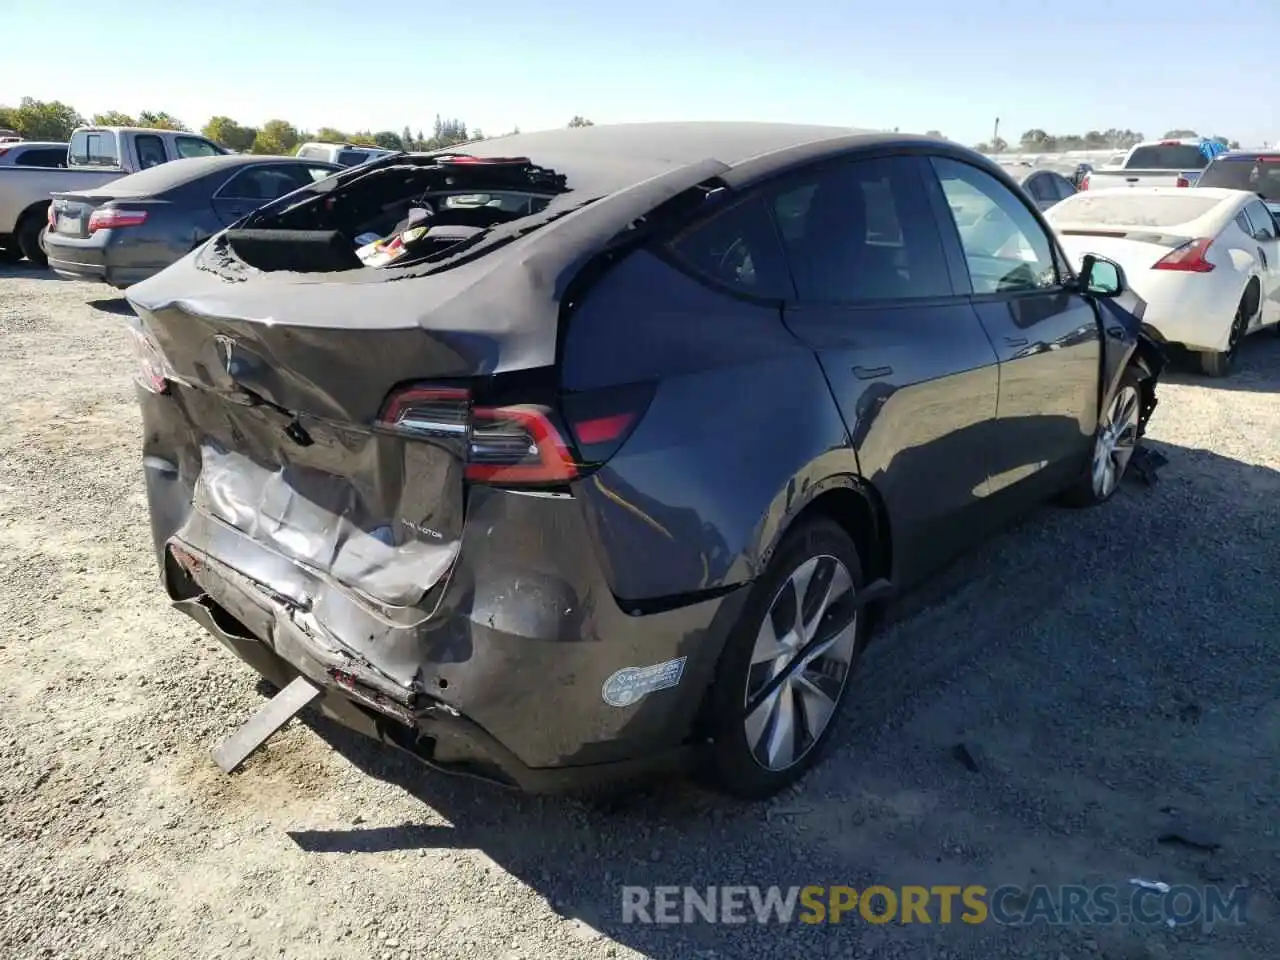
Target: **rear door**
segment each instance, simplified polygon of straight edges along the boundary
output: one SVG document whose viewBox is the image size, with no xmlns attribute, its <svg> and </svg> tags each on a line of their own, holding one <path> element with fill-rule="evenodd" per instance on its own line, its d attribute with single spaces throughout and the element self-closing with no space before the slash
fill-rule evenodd
<svg viewBox="0 0 1280 960">
<path fill-rule="evenodd" d="M 337 168 L 314 163 L 265 163 L 251 166 L 237 172 L 214 193 L 211 203 L 221 222 L 229 226 L 265 204 L 295 190 L 329 176 Z"/>
<path fill-rule="evenodd" d="M 997 455 L 990 481 L 993 495 L 1019 487 L 1035 498 L 1078 470 L 1090 448 L 1096 425 L 1102 337 L 1093 304 L 1067 287 L 1070 274 L 1051 235 L 1031 211 L 1026 200 L 983 169 L 955 159 L 936 157 L 930 161 L 933 174 L 927 184 L 940 218 L 944 242 L 967 271 L 972 304 L 1000 359 Z M 970 219 L 975 208 L 981 210 L 976 220 Z"/>
<path fill-rule="evenodd" d="M 1280 322 L 1280 239 L 1276 221 L 1267 206 L 1259 199 L 1248 202 L 1243 211 L 1248 221 L 1250 236 L 1257 246 L 1257 254 L 1261 267 L 1260 277 L 1263 287 L 1263 295 L 1258 324 L 1263 325 Z"/>
<path fill-rule="evenodd" d="M 791 177 L 771 191 L 771 203 L 796 284 L 797 297 L 783 310 L 788 327 L 817 354 L 850 434 L 862 472 L 884 498 L 894 533 L 896 581 L 909 583 L 962 549 L 974 536 L 969 519 L 986 496 L 991 433 L 997 411 L 997 356 L 965 296 L 953 287 L 935 219 L 924 196 L 920 157 L 888 156 L 829 164 Z"/>
</svg>

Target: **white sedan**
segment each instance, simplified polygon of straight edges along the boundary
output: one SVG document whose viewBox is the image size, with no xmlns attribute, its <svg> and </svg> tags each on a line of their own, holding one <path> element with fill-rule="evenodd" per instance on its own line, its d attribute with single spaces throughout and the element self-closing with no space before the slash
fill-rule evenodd
<svg viewBox="0 0 1280 960">
<path fill-rule="evenodd" d="M 1240 341 L 1251 332 L 1280 323 L 1280 224 L 1257 195 L 1235 189 L 1142 187 L 1084 191 L 1062 201 L 1044 213 L 1077 267 L 1085 253 L 1095 253 L 1122 265 L 1130 291 L 1145 304 L 1140 319 L 1168 343 L 1181 345 L 1197 353 L 1205 374 L 1224 377 L 1231 371 Z"/>
</svg>

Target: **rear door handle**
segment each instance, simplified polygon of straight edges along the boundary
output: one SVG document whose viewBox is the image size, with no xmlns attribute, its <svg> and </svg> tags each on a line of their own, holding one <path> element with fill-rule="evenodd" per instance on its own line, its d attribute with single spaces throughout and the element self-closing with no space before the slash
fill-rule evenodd
<svg viewBox="0 0 1280 960">
<path fill-rule="evenodd" d="M 1010 346 L 1023 346 L 1027 345 L 1028 341 L 1026 338 L 1004 337 L 1004 342 Z"/>
<path fill-rule="evenodd" d="M 870 368 L 859 366 L 853 366 L 853 373 L 860 379 L 873 379 L 892 375 L 893 371 L 891 367 L 885 366 Z"/>
</svg>

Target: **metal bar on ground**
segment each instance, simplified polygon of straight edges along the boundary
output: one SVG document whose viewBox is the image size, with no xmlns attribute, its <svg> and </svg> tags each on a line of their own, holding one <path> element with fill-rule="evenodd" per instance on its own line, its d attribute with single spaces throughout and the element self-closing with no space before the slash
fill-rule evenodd
<svg viewBox="0 0 1280 960">
<path fill-rule="evenodd" d="M 320 689 L 303 677 L 299 676 L 256 711 L 248 721 L 221 741 L 213 751 L 213 759 L 224 772 L 229 773 L 233 771 L 272 735 L 321 693 Z"/>
</svg>

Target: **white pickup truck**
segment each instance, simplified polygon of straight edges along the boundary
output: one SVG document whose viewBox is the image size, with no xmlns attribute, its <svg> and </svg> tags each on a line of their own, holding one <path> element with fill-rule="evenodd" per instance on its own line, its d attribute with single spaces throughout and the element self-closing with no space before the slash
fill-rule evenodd
<svg viewBox="0 0 1280 960">
<path fill-rule="evenodd" d="M 57 192 L 81 192 L 155 165 L 182 158 L 223 154 L 229 152 L 210 140 L 190 133 L 159 129 L 95 126 L 78 128 L 71 135 L 63 167 L 21 166 L 0 166 L 0 262 L 17 260 L 24 256 L 35 265 L 44 266 L 47 262 L 40 239 L 46 225 L 51 194 Z"/>
<path fill-rule="evenodd" d="M 1211 159 L 1211 152 L 1204 147 L 1207 142 L 1203 137 L 1142 142 L 1130 149 L 1119 166 L 1108 166 L 1093 170 L 1084 177 L 1080 186 L 1080 190 L 1131 187 L 1188 187 L 1194 184 Z"/>
</svg>

